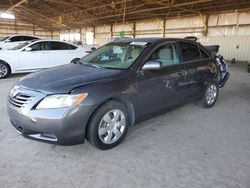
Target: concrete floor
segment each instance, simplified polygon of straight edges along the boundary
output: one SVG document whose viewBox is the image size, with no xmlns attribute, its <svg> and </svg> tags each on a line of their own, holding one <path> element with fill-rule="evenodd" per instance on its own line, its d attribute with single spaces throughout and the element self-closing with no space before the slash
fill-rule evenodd
<svg viewBox="0 0 250 188">
<path fill-rule="evenodd" d="M 173 111 L 146 121 L 131 129 L 122 144 L 112 150 L 104 151 L 97 150 L 87 143 L 75 146 L 59 146 L 42 143 L 26 139 L 16 133 L 8 121 L 5 104 L 8 91 L 11 87 L 22 75 L 13 76 L 0 82 L 0 187 L 23 187 L 27 188 L 42 187 L 101 187 L 106 188 L 119 187 L 130 188 L 134 187 L 193 188 L 224 188 L 250 187 L 250 74 L 239 68 L 231 67 L 231 77 L 226 87 L 221 90 L 218 101 L 212 109 L 204 109 L 193 104 L 189 104 Z"/>
</svg>

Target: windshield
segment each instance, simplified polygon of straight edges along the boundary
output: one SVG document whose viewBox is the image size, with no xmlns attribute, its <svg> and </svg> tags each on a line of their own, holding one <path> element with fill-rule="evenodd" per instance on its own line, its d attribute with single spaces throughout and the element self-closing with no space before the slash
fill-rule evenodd
<svg viewBox="0 0 250 188">
<path fill-rule="evenodd" d="M 79 62 L 85 65 L 89 65 L 90 66 L 107 68 L 114 69 L 126 69 L 131 65 L 132 65 L 137 58 L 148 44 L 147 42 L 130 42 L 128 43 L 112 43 L 102 46 L 92 53 L 82 58 Z"/>
<path fill-rule="evenodd" d="M 6 38 L 1 38 L 0 41 L 4 41 L 10 37 L 4 37 Z"/>
<path fill-rule="evenodd" d="M 9 49 L 12 50 L 17 50 L 21 49 L 31 43 L 33 41 L 29 41 L 18 45 L 13 48 Z"/>
</svg>

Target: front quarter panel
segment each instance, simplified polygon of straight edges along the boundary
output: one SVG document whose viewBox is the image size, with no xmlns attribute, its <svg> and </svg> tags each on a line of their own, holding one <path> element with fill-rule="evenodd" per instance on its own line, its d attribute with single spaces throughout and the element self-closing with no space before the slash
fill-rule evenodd
<svg viewBox="0 0 250 188">
<path fill-rule="evenodd" d="M 70 92 L 73 94 L 80 93 L 88 93 L 88 97 L 82 102 L 81 106 L 84 107 L 91 107 L 92 111 L 94 112 L 98 107 L 104 103 L 109 100 L 117 100 L 128 103 L 128 104 L 132 105 L 133 114 L 134 116 L 137 112 L 137 91 L 134 73 L 129 75 L 125 75 L 127 76 L 113 80 L 100 83 L 92 84 L 88 86 L 85 86 L 77 88 L 76 88 Z"/>
</svg>

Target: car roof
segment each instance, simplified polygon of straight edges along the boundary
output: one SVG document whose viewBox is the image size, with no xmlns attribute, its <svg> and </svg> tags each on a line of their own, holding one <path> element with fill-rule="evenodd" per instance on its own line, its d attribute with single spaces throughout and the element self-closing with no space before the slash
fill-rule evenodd
<svg viewBox="0 0 250 188">
<path fill-rule="evenodd" d="M 178 42 L 176 41 L 180 42 L 184 42 L 191 43 L 197 45 L 208 53 L 210 53 L 210 51 L 205 47 L 199 43 L 188 39 L 178 38 L 132 38 L 128 39 L 123 39 L 117 40 L 113 42 L 110 43 L 122 43 L 139 42 L 145 42 L 149 43 L 160 44 L 164 42 Z"/>
<path fill-rule="evenodd" d="M 116 43 L 125 42 L 123 43 L 132 42 L 145 42 L 154 43 L 172 41 L 178 41 L 193 42 L 193 41 L 187 39 L 179 38 L 132 38 L 128 39 L 122 39 L 114 41 L 113 43 L 114 43 L 118 42 Z"/>
<path fill-rule="evenodd" d="M 28 35 L 11 35 L 7 37 L 11 37 L 22 36 L 33 37 L 40 38 L 38 36 Z"/>
<path fill-rule="evenodd" d="M 51 39 L 34 39 L 36 40 L 31 40 L 32 44 L 34 42 L 61 42 L 76 46 L 77 48 L 78 46 L 72 43 L 64 41 L 57 40 Z"/>
</svg>

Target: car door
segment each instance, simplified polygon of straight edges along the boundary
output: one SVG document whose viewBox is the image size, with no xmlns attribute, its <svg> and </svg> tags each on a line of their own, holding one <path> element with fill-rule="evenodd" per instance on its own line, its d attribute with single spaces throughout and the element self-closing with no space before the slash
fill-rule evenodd
<svg viewBox="0 0 250 188">
<path fill-rule="evenodd" d="M 25 71 L 29 70 L 31 71 L 39 69 L 49 68 L 51 66 L 50 63 L 50 53 L 49 55 L 50 49 L 50 42 L 46 41 L 43 41 L 39 42 L 33 43 L 26 48 L 22 51 L 20 51 L 19 56 L 19 67 L 20 65 L 19 71 L 25 70 Z"/>
<path fill-rule="evenodd" d="M 184 66 L 180 63 L 179 58 L 178 51 L 176 47 L 175 43 L 167 43 L 160 46 L 154 50 L 147 61 L 160 61 L 162 64 L 162 68 L 158 70 L 146 71 L 140 70 L 137 75 L 138 99 L 139 111 L 141 116 L 148 115 L 153 113 L 167 108 L 178 104 L 182 102 L 185 95 L 185 90 L 183 86 L 185 83 L 185 71 Z"/>
<path fill-rule="evenodd" d="M 53 41 L 52 43 L 51 41 L 51 66 L 57 66 L 61 65 L 68 64 L 75 58 L 82 58 L 77 56 L 76 51 L 75 49 L 78 47 L 71 45 L 67 43 L 57 41 Z"/>
<path fill-rule="evenodd" d="M 189 42 L 180 42 L 179 45 L 179 49 L 181 56 L 181 60 L 184 66 L 187 71 L 186 84 L 187 89 L 186 91 L 189 96 L 190 97 L 194 96 L 199 89 L 200 89 L 204 82 L 204 80 L 209 72 L 208 70 L 207 72 L 208 66 L 209 62 L 210 63 L 211 59 L 209 55 L 202 49 L 200 48 L 198 44 L 193 43 Z"/>
</svg>

